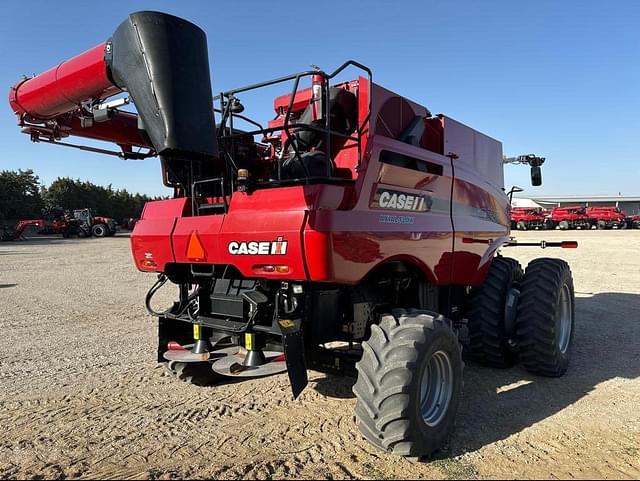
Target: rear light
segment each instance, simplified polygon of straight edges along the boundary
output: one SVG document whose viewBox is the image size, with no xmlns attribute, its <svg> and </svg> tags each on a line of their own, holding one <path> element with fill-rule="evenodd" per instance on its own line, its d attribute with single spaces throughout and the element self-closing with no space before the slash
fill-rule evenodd
<svg viewBox="0 0 640 481">
<path fill-rule="evenodd" d="M 155 261 L 148 259 L 143 259 L 142 261 L 141 259 L 140 265 L 145 268 L 153 268 L 157 267 L 157 265 Z"/>
<path fill-rule="evenodd" d="M 273 273 L 282 274 L 286 274 L 290 273 L 291 269 L 288 265 L 254 265 L 252 269 L 255 273 L 260 274 L 275 274 Z"/>
<path fill-rule="evenodd" d="M 561 247 L 564 248 L 577 248 L 578 246 L 578 242 L 576 241 L 562 241 L 561 243 Z"/>
</svg>

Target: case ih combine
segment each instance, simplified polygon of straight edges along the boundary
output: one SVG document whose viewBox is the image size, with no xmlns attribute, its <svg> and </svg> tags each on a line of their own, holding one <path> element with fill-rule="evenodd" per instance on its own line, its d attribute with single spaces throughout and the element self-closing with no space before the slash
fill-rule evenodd
<svg viewBox="0 0 640 481">
<path fill-rule="evenodd" d="M 108 41 L 10 89 L 10 101 L 23 131 L 34 140 L 61 144 L 69 135 L 117 143 L 119 152 L 83 147 L 129 158 L 160 156 L 163 182 L 174 189 L 174 199 L 148 202 L 130 240 L 137 268 L 159 275 L 145 302 L 159 320 L 158 356 L 178 377 L 196 383 L 210 383 L 215 376 L 252 377 L 287 371 L 296 398 L 307 384 L 307 367 L 342 374 L 355 373 L 356 414 L 361 432 L 375 446 L 405 456 L 426 456 L 441 446 L 452 429 L 462 390 L 462 339 L 474 358 L 491 366 L 506 367 L 519 359 L 531 373 L 561 377 L 568 367 L 574 330 L 574 289 L 569 265 L 558 259 L 542 258 L 531 262 L 524 272 L 516 260 L 498 255 L 499 248 L 517 243 L 509 235 L 509 200 L 504 191 L 502 147 L 500 142 L 373 83 L 371 70 L 351 60 L 332 73 L 312 70 L 223 92 L 216 99 L 215 117 L 205 33 L 187 21 L 161 13 L 141 12 L 130 15 Z M 289 81 L 291 92 L 274 99 L 274 117 L 264 126 L 242 114 L 246 93 Z M 151 304 L 152 296 L 168 281 L 177 286 L 178 299 L 168 310 L 157 312 Z M 531 165 L 537 177 L 542 159 L 525 155 L 518 160 Z M 348 68 L 363 73 L 350 81 L 336 80 Z M 127 101 L 135 105 L 137 114 L 118 110 Z M 119 92 L 127 92 L 128 100 L 106 100 Z M 571 242 L 542 245 L 574 247 Z"/>
<path fill-rule="evenodd" d="M 586 213 L 593 228 L 593 225 L 599 229 L 625 229 L 627 225 L 626 217 L 619 207 L 612 206 L 612 207 L 586 207 Z"/>
<path fill-rule="evenodd" d="M 543 229 L 547 229 L 547 215 L 543 208 L 529 207 L 517 207 L 512 208 L 511 217 L 511 228 L 519 230 Z"/>
<path fill-rule="evenodd" d="M 547 220 L 547 227 L 553 229 L 557 227 L 563 230 L 574 229 L 626 229 L 628 221 L 624 213 L 617 207 L 595 207 L 573 206 L 571 207 L 559 207 L 552 209 L 551 213 Z"/>
</svg>

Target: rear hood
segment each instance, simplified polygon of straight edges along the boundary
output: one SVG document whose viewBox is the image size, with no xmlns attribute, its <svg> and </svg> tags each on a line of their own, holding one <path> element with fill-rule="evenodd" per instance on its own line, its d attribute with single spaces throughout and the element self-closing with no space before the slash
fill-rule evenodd
<svg viewBox="0 0 640 481">
<path fill-rule="evenodd" d="M 232 200 L 229 213 L 225 215 L 214 215 L 195 217 L 186 217 L 177 219 L 171 238 L 175 262 L 180 263 L 211 264 L 232 264 L 246 277 L 286 278 L 292 280 L 302 280 L 307 277 L 305 269 L 301 233 L 307 217 L 306 206 L 299 205 L 295 208 L 277 211 L 252 209 L 245 205 L 240 206 Z"/>
</svg>

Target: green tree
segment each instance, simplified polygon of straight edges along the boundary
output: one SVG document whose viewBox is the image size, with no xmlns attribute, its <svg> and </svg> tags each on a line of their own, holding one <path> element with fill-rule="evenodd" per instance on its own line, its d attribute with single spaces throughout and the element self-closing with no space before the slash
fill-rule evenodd
<svg viewBox="0 0 640 481">
<path fill-rule="evenodd" d="M 94 214 L 113 218 L 120 222 L 123 218 L 139 217 L 146 202 L 153 199 L 145 195 L 129 193 L 126 189 L 114 190 L 111 185 L 105 187 L 96 185 L 90 182 L 66 177 L 56 179 L 46 190 L 45 199 L 48 206 L 59 206 L 69 210 L 77 209 L 86 207 L 91 208 Z"/>
<path fill-rule="evenodd" d="M 0 171 L 0 219 L 5 220 L 13 220 L 29 218 L 38 218 L 44 206 L 39 179 L 31 169 L 14 171 L 6 170 Z"/>
</svg>

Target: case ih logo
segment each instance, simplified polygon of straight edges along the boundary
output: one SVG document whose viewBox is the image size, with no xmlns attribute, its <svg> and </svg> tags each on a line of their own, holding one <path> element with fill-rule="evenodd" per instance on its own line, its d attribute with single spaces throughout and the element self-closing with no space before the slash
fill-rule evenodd
<svg viewBox="0 0 640 481">
<path fill-rule="evenodd" d="M 430 210 L 432 202 L 431 197 L 421 194 L 409 194 L 402 192 L 379 188 L 374 197 L 371 207 L 376 208 L 407 211 L 426 212 Z"/>
<path fill-rule="evenodd" d="M 230 242 L 228 246 L 228 252 L 232 255 L 286 255 L 288 242 L 282 237 L 278 237 L 276 241 L 268 241 Z"/>
</svg>

